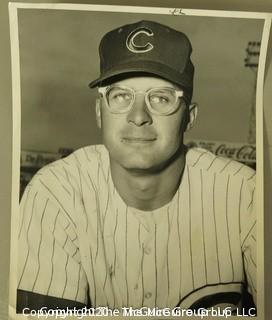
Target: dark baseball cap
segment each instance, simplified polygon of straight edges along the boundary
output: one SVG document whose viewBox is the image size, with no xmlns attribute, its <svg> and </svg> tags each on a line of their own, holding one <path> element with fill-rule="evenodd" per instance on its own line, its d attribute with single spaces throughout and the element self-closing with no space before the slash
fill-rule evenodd
<svg viewBox="0 0 272 320">
<path fill-rule="evenodd" d="M 106 82 L 114 82 L 117 77 L 123 76 L 128 77 L 132 74 L 149 74 L 163 78 L 185 89 L 187 97 L 191 99 L 193 88 L 194 67 L 190 58 L 192 50 L 191 43 L 187 36 L 183 33 L 167 26 L 156 22 L 143 20 L 136 23 L 124 25 L 105 34 L 100 43 L 99 49 L 100 61 L 100 77 L 88 84 L 91 88 L 102 85 Z"/>
</svg>

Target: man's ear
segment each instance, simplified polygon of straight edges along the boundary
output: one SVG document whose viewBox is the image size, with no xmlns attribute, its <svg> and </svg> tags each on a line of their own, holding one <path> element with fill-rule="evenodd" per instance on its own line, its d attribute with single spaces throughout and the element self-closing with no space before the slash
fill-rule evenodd
<svg viewBox="0 0 272 320">
<path fill-rule="evenodd" d="M 98 128 L 101 129 L 101 101 L 98 97 L 96 100 L 96 120 Z"/>
<path fill-rule="evenodd" d="M 197 115 L 198 111 L 198 104 L 193 102 L 193 103 L 190 104 L 189 109 L 189 113 L 187 126 L 185 131 L 187 131 L 191 129 L 194 125 Z"/>
</svg>

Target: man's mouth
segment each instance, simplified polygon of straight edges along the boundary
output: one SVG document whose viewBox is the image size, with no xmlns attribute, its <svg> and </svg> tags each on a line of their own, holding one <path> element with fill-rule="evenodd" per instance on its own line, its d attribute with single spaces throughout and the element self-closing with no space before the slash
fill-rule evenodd
<svg viewBox="0 0 272 320">
<path fill-rule="evenodd" d="M 134 143 L 145 144 L 150 143 L 155 141 L 157 139 L 154 137 L 147 137 L 127 136 L 129 137 L 124 137 L 120 140 L 122 140 L 122 142 L 127 143 Z"/>
</svg>

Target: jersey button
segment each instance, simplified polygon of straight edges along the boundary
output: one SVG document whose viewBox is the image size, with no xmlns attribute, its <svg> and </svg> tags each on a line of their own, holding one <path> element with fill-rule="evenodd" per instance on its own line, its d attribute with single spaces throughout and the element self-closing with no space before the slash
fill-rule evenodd
<svg viewBox="0 0 272 320">
<path fill-rule="evenodd" d="M 151 253 L 151 248 L 149 247 L 145 247 L 144 249 L 144 253 L 148 255 Z"/>
<path fill-rule="evenodd" d="M 151 292 L 147 292 L 146 294 L 145 292 L 145 298 L 147 299 L 151 298 L 152 294 Z"/>
</svg>

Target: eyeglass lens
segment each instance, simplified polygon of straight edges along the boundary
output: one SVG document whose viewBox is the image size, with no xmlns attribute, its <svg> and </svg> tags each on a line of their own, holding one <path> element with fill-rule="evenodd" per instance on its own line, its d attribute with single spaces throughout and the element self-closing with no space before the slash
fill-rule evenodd
<svg viewBox="0 0 272 320">
<path fill-rule="evenodd" d="M 149 108 L 157 113 L 167 113 L 172 109 L 175 104 L 177 100 L 176 91 L 170 88 L 153 88 L 145 93 L 145 99 L 147 104 Z M 107 91 L 106 96 L 108 104 L 111 110 L 117 112 L 121 112 L 125 111 L 131 107 L 131 105 L 134 101 L 135 93 L 132 89 L 119 87 L 115 86 L 117 87 L 112 87 Z"/>
</svg>

